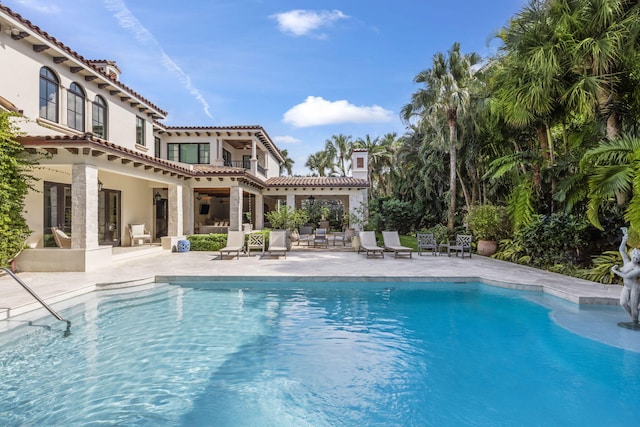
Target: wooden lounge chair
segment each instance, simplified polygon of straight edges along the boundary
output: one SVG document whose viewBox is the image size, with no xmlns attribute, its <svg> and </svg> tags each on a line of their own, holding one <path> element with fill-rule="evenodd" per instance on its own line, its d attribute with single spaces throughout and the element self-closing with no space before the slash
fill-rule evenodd
<svg viewBox="0 0 640 427">
<path fill-rule="evenodd" d="M 278 257 L 281 253 L 286 258 L 287 247 L 286 242 L 286 230 L 275 230 L 269 232 L 269 246 L 267 251 L 269 255 L 276 254 Z"/>
<path fill-rule="evenodd" d="M 60 248 L 69 249 L 71 248 L 71 239 L 68 235 L 58 228 L 56 227 L 51 227 L 51 230 L 53 234 L 53 236 L 57 246 Z"/>
<path fill-rule="evenodd" d="M 435 239 L 434 234 L 430 233 L 417 233 L 417 238 L 418 254 L 421 255 L 423 250 L 431 250 L 432 255 L 437 255 L 437 243 Z"/>
<path fill-rule="evenodd" d="M 377 246 L 375 235 L 375 232 L 371 231 L 359 231 L 360 242 L 360 246 L 358 248 L 358 255 L 361 251 L 365 251 L 367 258 L 370 256 L 375 256 L 379 255 L 384 259 L 384 248 Z"/>
<path fill-rule="evenodd" d="M 150 233 L 146 228 L 145 224 L 129 224 L 128 228 L 130 240 L 130 246 L 134 246 L 136 241 L 141 241 L 143 245 L 146 240 L 150 245 L 152 242 L 152 237 Z"/>
<path fill-rule="evenodd" d="M 446 250 L 449 257 L 454 251 L 457 257 L 460 252 L 463 259 L 465 252 L 468 252 L 470 259 L 471 257 L 471 249 L 472 235 L 456 235 L 456 239 L 455 242 L 441 243 L 439 247 L 440 252 Z"/>
<path fill-rule="evenodd" d="M 227 242 L 225 247 L 220 249 L 220 259 L 222 260 L 224 255 L 232 256 L 237 256 L 239 260 L 240 252 L 243 251 L 244 253 L 244 231 L 228 231 L 227 236 Z M 231 254 L 235 253 L 235 255 Z"/>
<path fill-rule="evenodd" d="M 399 235 L 397 231 L 382 231 L 383 237 L 385 251 L 386 250 L 394 252 L 394 258 L 402 255 L 407 255 L 412 259 L 412 248 L 401 245 Z"/>
</svg>

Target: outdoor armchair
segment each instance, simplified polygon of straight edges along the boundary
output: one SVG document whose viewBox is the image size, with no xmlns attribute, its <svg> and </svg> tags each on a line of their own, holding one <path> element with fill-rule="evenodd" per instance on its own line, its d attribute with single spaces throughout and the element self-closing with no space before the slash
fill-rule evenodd
<svg viewBox="0 0 640 427">
<path fill-rule="evenodd" d="M 456 237 L 455 242 L 441 243 L 438 249 L 442 252 L 445 248 L 449 257 L 453 251 L 457 257 L 460 252 L 463 259 L 465 252 L 468 252 L 470 259 L 471 257 L 471 249 L 472 235 L 462 235 L 458 234 Z"/>
<path fill-rule="evenodd" d="M 437 243 L 435 239 L 434 234 L 430 233 L 417 233 L 417 238 L 418 254 L 421 255 L 423 250 L 431 250 L 432 255 L 437 255 Z"/>
<path fill-rule="evenodd" d="M 136 241 L 142 241 L 143 245 L 146 240 L 150 245 L 152 242 L 152 238 L 150 232 L 146 228 L 145 224 L 129 224 L 128 228 L 130 240 L 130 246 L 134 246 Z"/>
</svg>

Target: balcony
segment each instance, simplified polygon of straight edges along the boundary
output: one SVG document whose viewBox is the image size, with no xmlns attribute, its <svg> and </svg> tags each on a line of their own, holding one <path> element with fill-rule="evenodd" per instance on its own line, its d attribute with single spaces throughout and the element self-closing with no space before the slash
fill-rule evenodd
<svg viewBox="0 0 640 427">
<path fill-rule="evenodd" d="M 241 161 L 226 161 L 224 162 L 224 166 L 241 168 L 248 170 L 250 170 L 250 162 L 239 160 Z M 257 166 L 257 170 L 259 174 L 266 177 L 266 171 L 264 167 L 258 164 Z"/>
</svg>

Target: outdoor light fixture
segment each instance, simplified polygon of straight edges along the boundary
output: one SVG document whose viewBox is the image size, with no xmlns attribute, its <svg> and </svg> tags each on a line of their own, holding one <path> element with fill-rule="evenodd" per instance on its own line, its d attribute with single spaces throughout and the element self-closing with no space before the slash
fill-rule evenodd
<svg viewBox="0 0 640 427">
<path fill-rule="evenodd" d="M 98 180 L 98 190 L 99 192 L 103 190 L 103 185 L 102 181 Z"/>
<path fill-rule="evenodd" d="M 154 203 L 156 203 L 156 204 L 160 202 L 162 198 L 161 194 L 158 192 L 156 192 L 154 196 Z"/>
</svg>

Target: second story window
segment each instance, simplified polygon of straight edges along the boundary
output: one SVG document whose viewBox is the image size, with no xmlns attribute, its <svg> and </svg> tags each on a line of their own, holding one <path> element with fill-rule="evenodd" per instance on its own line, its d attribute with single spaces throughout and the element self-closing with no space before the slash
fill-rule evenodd
<svg viewBox="0 0 640 427">
<path fill-rule="evenodd" d="M 210 147 L 209 143 L 172 143 L 167 145 L 168 155 L 168 160 L 177 161 L 184 163 L 195 164 L 210 164 Z"/>
<path fill-rule="evenodd" d="M 136 116 L 136 144 L 138 145 L 145 146 L 145 121 L 142 117 Z"/>
<path fill-rule="evenodd" d="M 224 149 L 223 150 L 223 161 L 225 166 L 232 166 L 232 158 L 231 154 L 228 150 Z"/>
<path fill-rule="evenodd" d="M 80 131 L 84 131 L 85 127 L 84 118 L 85 120 L 85 95 L 83 89 L 75 83 L 72 83 L 67 93 L 67 125 L 71 128 Z"/>
<path fill-rule="evenodd" d="M 154 156 L 158 158 L 162 157 L 161 156 L 161 140 L 159 137 L 155 137 L 154 140 Z"/>
<path fill-rule="evenodd" d="M 106 140 L 107 136 L 106 128 L 107 120 L 107 106 L 105 100 L 100 96 L 96 96 L 95 100 L 92 105 L 92 132 L 97 136 Z"/>
<path fill-rule="evenodd" d="M 39 97 L 39 117 L 55 122 L 58 122 L 58 101 L 59 81 L 55 74 L 48 67 L 42 67 L 40 70 Z"/>
</svg>

